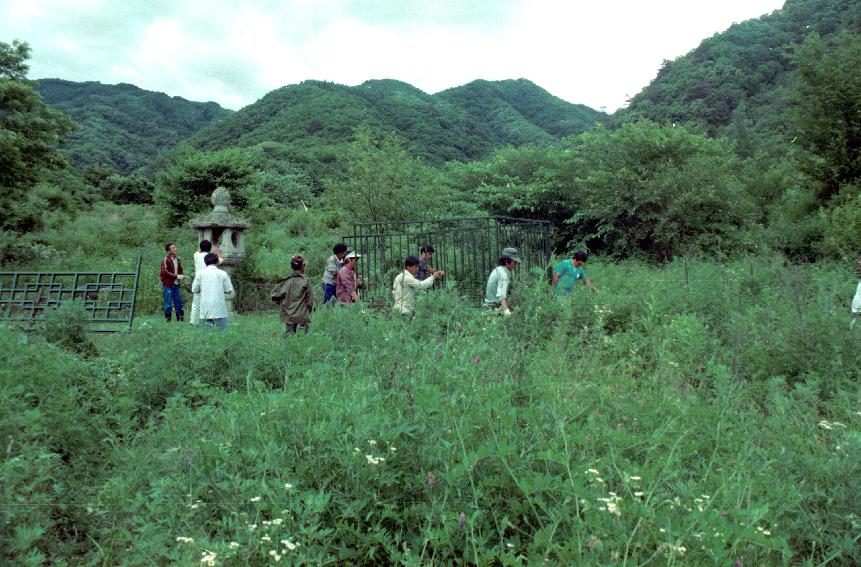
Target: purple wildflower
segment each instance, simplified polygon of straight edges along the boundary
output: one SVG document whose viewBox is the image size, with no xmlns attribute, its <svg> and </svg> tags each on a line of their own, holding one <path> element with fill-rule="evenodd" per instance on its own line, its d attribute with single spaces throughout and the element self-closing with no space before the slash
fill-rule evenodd
<svg viewBox="0 0 861 567">
<path fill-rule="evenodd" d="M 430 471 L 427 476 L 427 485 L 429 490 L 433 490 L 436 483 L 436 479 L 434 474 Z"/>
<path fill-rule="evenodd" d="M 458 518 L 458 525 L 459 529 L 463 529 L 465 525 L 466 519 L 465 514 L 461 512 Z"/>
</svg>

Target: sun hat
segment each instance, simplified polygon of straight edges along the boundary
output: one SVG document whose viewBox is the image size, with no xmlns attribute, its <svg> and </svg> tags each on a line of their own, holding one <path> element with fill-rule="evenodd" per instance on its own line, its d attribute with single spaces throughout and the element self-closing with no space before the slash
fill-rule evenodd
<svg viewBox="0 0 861 567">
<path fill-rule="evenodd" d="M 517 249 L 512 247 L 507 247 L 502 251 L 502 255 L 511 258 L 514 262 L 519 263 L 521 262 Z"/>
<path fill-rule="evenodd" d="M 354 251 L 350 251 L 345 257 L 346 261 L 352 258 L 361 258 L 362 256 Z"/>
</svg>

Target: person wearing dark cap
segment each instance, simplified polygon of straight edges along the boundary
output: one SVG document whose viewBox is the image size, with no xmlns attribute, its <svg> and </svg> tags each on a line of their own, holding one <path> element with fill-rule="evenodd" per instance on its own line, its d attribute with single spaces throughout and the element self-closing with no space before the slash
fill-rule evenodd
<svg viewBox="0 0 861 567">
<path fill-rule="evenodd" d="M 345 255 L 345 263 L 339 271 L 336 280 L 336 298 L 341 305 L 345 306 L 358 301 L 359 297 L 357 291 L 357 280 L 356 276 L 357 260 L 362 257 L 353 250 Z"/>
<path fill-rule="evenodd" d="M 496 309 L 502 309 L 503 316 L 510 316 L 511 314 L 508 298 L 508 291 L 511 277 L 511 273 L 521 261 L 518 252 L 516 248 L 505 248 L 499 258 L 497 267 L 490 273 L 487 284 L 484 304 L 489 307 Z"/>
<path fill-rule="evenodd" d="M 273 289 L 271 296 L 272 300 L 280 305 L 280 317 L 286 326 L 286 333 L 290 335 L 295 334 L 298 329 L 308 332 L 313 302 L 311 287 L 308 278 L 304 275 L 305 269 L 305 259 L 300 255 L 294 255 L 291 259 L 292 273 L 278 281 Z"/>
</svg>

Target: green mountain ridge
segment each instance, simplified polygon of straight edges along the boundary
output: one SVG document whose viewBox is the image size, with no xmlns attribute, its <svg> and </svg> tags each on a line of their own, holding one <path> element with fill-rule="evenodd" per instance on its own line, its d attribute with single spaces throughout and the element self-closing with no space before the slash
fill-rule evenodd
<svg viewBox="0 0 861 567">
<path fill-rule="evenodd" d="M 631 99 L 630 105 L 614 114 L 616 122 L 625 122 L 644 118 L 664 124 L 675 123 L 690 124 L 712 136 L 728 136 L 738 139 L 740 153 L 785 146 L 794 138 L 789 114 L 795 75 L 791 59 L 793 51 L 809 34 L 816 33 L 826 39 L 844 31 L 861 32 L 861 2 L 825 0 L 787 0 L 783 8 L 761 17 L 735 24 L 726 30 L 702 41 L 699 46 L 687 54 L 664 63 L 653 81 Z"/>
<path fill-rule="evenodd" d="M 37 90 L 46 103 L 68 115 L 78 124 L 78 128 L 67 137 L 63 150 L 77 166 L 85 166 L 93 164 L 110 165 L 120 173 L 126 174 L 143 170 L 163 151 L 171 149 L 197 131 L 233 113 L 214 102 L 196 102 L 158 92 L 148 91 L 126 83 L 110 85 L 93 82 L 76 82 L 58 79 L 40 79 L 37 83 Z"/>
<path fill-rule="evenodd" d="M 188 141 L 195 148 L 212 151 L 237 147 L 248 148 L 264 144 L 281 144 L 278 159 L 290 159 L 317 180 L 332 172 L 335 162 L 352 139 L 356 127 L 366 125 L 380 135 L 394 133 L 402 139 L 409 153 L 434 165 L 440 165 L 449 161 L 472 161 L 488 157 L 494 150 L 509 146 L 557 144 L 564 137 L 581 133 L 609 120 L 608 115 L 585 106 L 565 102 L 525 79 L 492 82 L 477 81 L 435 94 L 428 94 L 409 84 L 390 79 L 368 81 L 356 86 L 311 80 L 277 89 L 233 115 L 194 134 Z"/>
</svg>

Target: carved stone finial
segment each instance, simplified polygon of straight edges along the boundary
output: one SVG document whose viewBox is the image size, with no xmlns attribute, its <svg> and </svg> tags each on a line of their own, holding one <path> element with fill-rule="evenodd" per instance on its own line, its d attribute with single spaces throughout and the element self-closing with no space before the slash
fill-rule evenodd
<svg viewBox="0 0 861 567">
<path fill-rule="evenodd" d="M 227 213 L 230 205 L 230 192 L 224 187 L 219 185 L 211 195 L 211 201 L 214 207 L 213 212 L 220 213 Z"/>
</svg>

